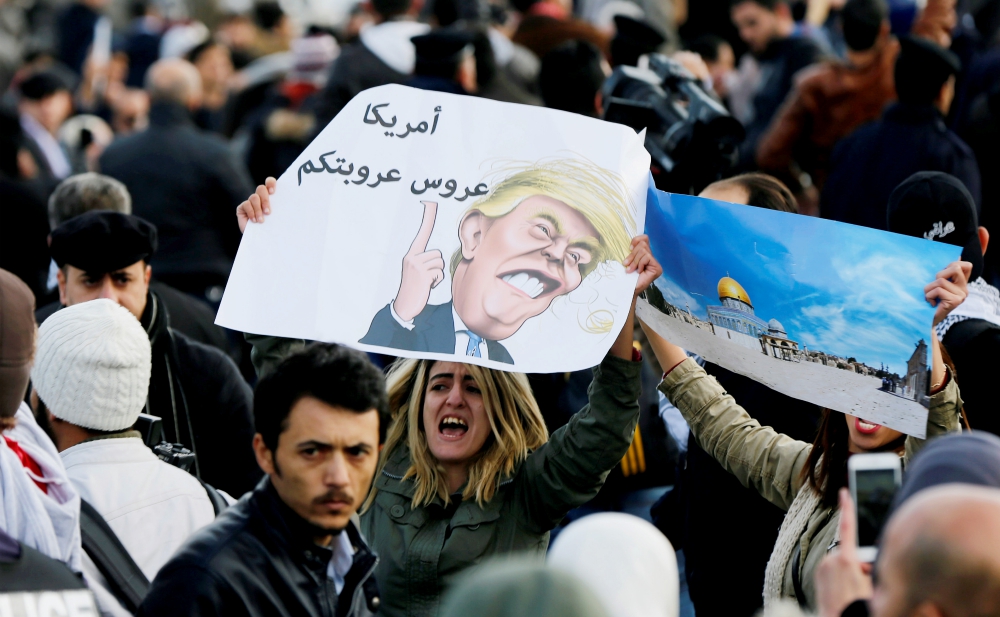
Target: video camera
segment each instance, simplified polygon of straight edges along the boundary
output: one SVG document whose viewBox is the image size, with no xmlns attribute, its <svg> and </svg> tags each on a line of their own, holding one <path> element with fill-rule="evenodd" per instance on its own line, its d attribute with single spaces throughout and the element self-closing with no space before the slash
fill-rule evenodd
<svg viewBox="0 0 1000 617">
<path fill-rule="evenodd" d="M 134 429 L 141 433 L 144 443 L 163 461 L 190 473 L 196 458 L 195 453 L 180 443 L 171 443 L 164 440 L 163 436 L 162 419 L 148 414 L 140 413 Z"/>
<path fill-rule="evenodd" d="M 652 157 L 651 171 L 657 188 L 673 193 L 696 194 L 710 183 L 727 176 L 738 160 L 737 148 L 745 136 L 745 129 L 722 105 L 705 90 L 694 76 L 677 62 L 661 54 L 649 54 L 647 68 L 618 66 L 602 87 L 603 119 L 628 126 L 638 131 L 646 128 L 645 147 Z"/>
</svg>

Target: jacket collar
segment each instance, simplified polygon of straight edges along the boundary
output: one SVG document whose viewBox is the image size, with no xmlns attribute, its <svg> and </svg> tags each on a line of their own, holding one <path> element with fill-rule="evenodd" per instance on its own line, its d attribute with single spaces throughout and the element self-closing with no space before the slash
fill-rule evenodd
<svg viewBox="0 0 1000 617">
<path fill-rule="evenodd" d="M 315 544 L 314 538 L 325 533 L 301 517 L 283 502 L 267 476 L 258 483 L 251 496 L 252 507 L 264 524 L 265 531 L 273 536 L 281 545 L 285 546 L 296 562 L 310 570 L 321 581 L 326 575 L 326 570 L 332 556 L 332 550 Z M 346 582 L 364 580 L 374 570 L 377 559 L 360 533 L 356 521 L 352 518 L 345 530 L 355 550 L 353 565 L 346 578 Z"/>
<path fill-rule="evenodd" d="M 500 481 L 497 492 L 492 500 L 481 507 L 473 500 L 462 500 L 460 493 L 452 496 L 452 503 L 446 506 L 440 497 L 435 497 L 429 509 L 434 516 L 444 516 L 451 519 L 453 525 L 473 525 L 498 518 L 503 500 L 500 496 L 505 487 L 512 483 L 522 465 L 518 465 L 510 477 Z M 373 482 L 376 489 L 398 495 L 411 501 L 415 493 L 415 483 L 412 478 L 403 481 L 403 478 L 411 464 L 410 450 L 403 445 L 391 453 L 379 475 Z"/>
<path fill-rule="evenodd" d="M 147 292 L 147 299 L 146 306 L 140 319 L 140 323 L 148 335 L 151 345 L 155 345 L 169 327 L 169 316 L 164 304 L 152 290 Z"/>
<path fill-rule="evenodd" d="M 917 104 L 898 102 L 893 104 L 885 111 L 884 118 L 888 122 L 914 125 L 925 124 L 934 124 L 936 128 L 942 131 L 946 130 L 943 117 L 938 109 L 931 104 Z"/>
<path fill-rule="evenodd" d="M 180 104 L 160 101 L 152 104 L 149 113 L 149 121 L 151 126 L 166 127 L 173 127 L 181 125 L 194 125 L 192 117 L 190 112 Z"/>
</svg>

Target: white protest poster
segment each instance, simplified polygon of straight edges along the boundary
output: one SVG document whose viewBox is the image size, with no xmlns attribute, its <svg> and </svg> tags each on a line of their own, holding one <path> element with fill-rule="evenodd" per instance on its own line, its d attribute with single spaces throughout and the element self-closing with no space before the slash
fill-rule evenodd
<svg viewBox="0 0 1000 617">
<path fill-rule="evenodd" d="M 398 356 L 457 360 L 499 369 L 529 372 L 562 372 L 587 368 L 601 362 L 626 320 L 637 275 L 625 273 L 622 263 L 644 218 L 650 158 L 643 147 L 643 137 L 626 127 L 559 111 L 389 85 L 365 91 L 352 100 L 280 178 L 266 223 L 248 225 L 216 320 L 220 325 L 243 332 L 340 343 L 364 350 Z"/>
</svg>

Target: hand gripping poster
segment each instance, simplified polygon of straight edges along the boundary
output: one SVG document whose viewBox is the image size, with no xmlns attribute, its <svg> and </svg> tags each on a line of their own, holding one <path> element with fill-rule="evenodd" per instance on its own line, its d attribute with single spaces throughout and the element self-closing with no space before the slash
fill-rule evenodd
<svg viewBox="0 0 1000 617">
<path fill-rule="evenodd" d="M 629 253 L 631 239 L 642 230 L 650 158 L 643 147 L 643 136 L 626 127 L 563 112 L 389 85 L 367 90 L 353 99 L 281 177 L 271 198 L 272 212 L 264 224 L 247 226 L 216 322 L 237 331 L 346 344 L 364 350 L 398 356 L 456 360 L 500 369 L 530 372 L 564 372 L 595 366 L 604 357 L 627 318 L 637 274 L 626 274 L 621 262 Z"/>
<path fill-rule="evenodd" d="M 925 300 L 924 287 L 962 253 L 960 247 L 794 214 L 650 190 L 646 223 L 652 249 L 664 271 L 637 306 L 637 317 L 670 341 L 722 367 L 748 377 L 786 395 L 923 438 L 926 431 L 931 330 L 935 310 Z"/>
</svg>

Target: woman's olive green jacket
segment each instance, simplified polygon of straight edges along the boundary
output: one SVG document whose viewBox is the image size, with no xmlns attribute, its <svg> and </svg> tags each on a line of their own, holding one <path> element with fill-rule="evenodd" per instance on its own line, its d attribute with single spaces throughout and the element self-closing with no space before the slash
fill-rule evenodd
<svg viewBox="0 0 1000 617">
<path fill-rule="evenodd" d="M 609 471 L 619 463 L 629 448 L 638 422 L 641 363 L 608 356 L 595 369 L 589 392 L 589 404 L 550 437 L 549 441 L 528 456 L 511 477 L 502 480 L 493 498 L 483 506 L 455 495 L 447 507 L 439 498 L 431 505 L 413 508 L 414 482 L 401 480 L 410 464 L 408 449 L 402 447 L 389 454 L 386 465 L 372 483 L 378 491 L 373 506 L 361 515 L 362 531 L 380 561 L 375 573 L 380 592 L 382 617 L 430 617 L 438 615 L 440 597 L 458 574 L 490 557 L 523 551 L 544 558 L 550 532 L 570 511 L 592 499 L 601 488 Z M 253 358 L 259 374 L 265 373 L 279 360 L 303 343 L 263 337 L 247 336 L 254 347 Z"/>
<path fill-rule="evenodd" d="M 700 447 L 710 454 L 745 486 L 754 489 L 763 497 L 786 512 L 803 486 L 802 472 L 813 444 L 795 440 L 757 422 L 722 388 L 720 384 L 689 357 L 668 373 L 658 388 L 678 409 L 689 424 L 693 435 Z M 798 600 L 810 607 L 815 607 L 814 573 L 820 561 L 837 543 L 836 535 L 839 523 L 839 510 L 820 505 L 813 511 L 798 543 L 801 556 L 797 572 L 793 571 L 795 561 L 789 560 L 782 583 L 782 596 Z M 957 384 L 949 377 L 947 385 L 931 397 L 925 439 L 959 430 L 961 400 Z M 904 464 L 923 447 L 926 440 L 908 436 L 905 441 Z M 803 598 L 797 595 L 794 582 L 798 578 Z"/>
</svg>

